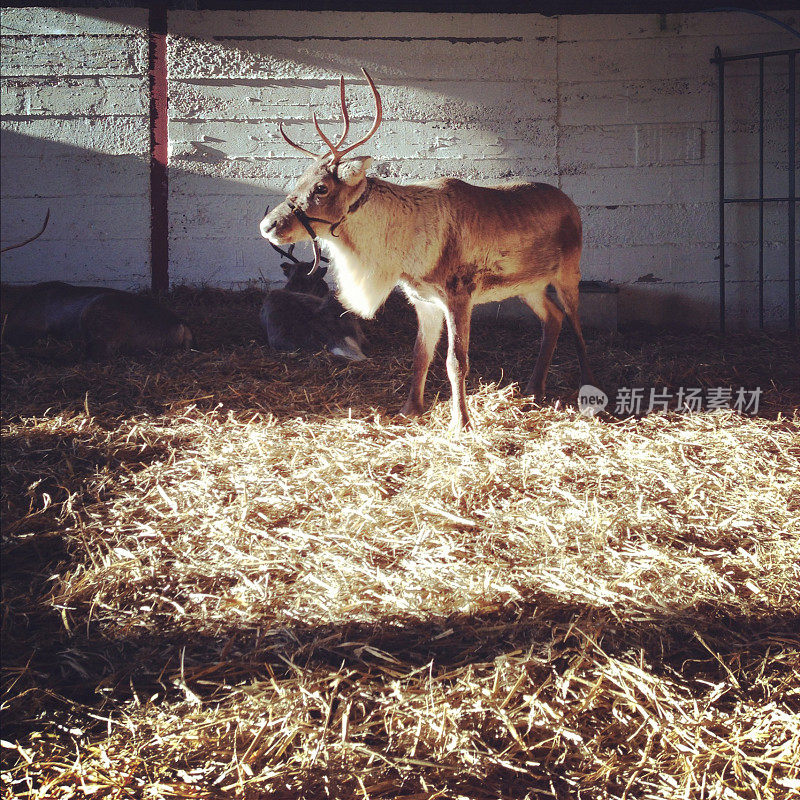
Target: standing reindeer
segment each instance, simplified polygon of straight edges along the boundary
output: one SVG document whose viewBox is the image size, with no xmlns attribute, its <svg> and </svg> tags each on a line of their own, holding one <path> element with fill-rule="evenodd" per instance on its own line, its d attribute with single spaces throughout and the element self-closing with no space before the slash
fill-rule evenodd
<svg viewBox="0 0 800 800">
<path fill-rule="evenodd" d="M 331 256 L 343 304 L 362 316 L 371 318 L 398 283 L 416 310 L 418 325 L 410 391 L 401 414 L 421 415 L 426 377 L 444 322 L 448 331 L 447 369 L 452 389 L 452 419 L 455 429 L 469 426 L 465 384 L 467 374 L 471 311 L 474 305 L 518 295 L 542 320 L 543 335 L 538 358 L 525 392 L 543 397 L 547 372 L 566 311 L 575 333 L 582 384 L 593 382 L 578 314 L 579 263 L 582 243 L 580 212 L 561 190 L 541 182 L 483 188 L 450 178 L 418 185 L 398 185 L 367 175 L 371 157 L 343 157 L 371 139 L 382 121 L 382 100 L 370 76 L 362 69 L 373 94 L 377 114 L 370 132 L 351 146 L 343 147 L 349 128 L 343 77 L 339 80 L 344 129 L 335 145 L 323 132 L 314 113 L 314 127 L 328 149 L 319 155 L 294 143 L 278 125 L 285 142 L 314 159 L 287 199 L 264 217 L 260 225 L 261 235 L 277 245 L 312 239 L 318 265 L 320 239 Z M 547 285 L 554 286 L 564 312 L 546 296 Z"/>
</svg>

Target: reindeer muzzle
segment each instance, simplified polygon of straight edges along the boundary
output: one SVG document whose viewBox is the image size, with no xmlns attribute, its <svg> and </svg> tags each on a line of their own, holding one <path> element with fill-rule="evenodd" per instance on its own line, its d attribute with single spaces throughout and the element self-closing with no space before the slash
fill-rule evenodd
<svg viewBox="0 0 800 800">
<path fill-rule="evenodd" d="M 316 234 L 310 224 L 313 221 L 331 224 L 324 220 L 310 217 L 298 206 L 287 199 L 287 204 L 292 212 L 311 237 L 314 255 L 314 260 L 311 269 L 308 274 L 310 276 L 314 274 L 319 267 L 321 256 L 321 252 L 318 240 Z"/>
<path fill-rule="evenodd" d="M 310 276 L 314 274 L 319 267 L 321 259 L 321 251 L 316 233 L 311 226 L 310 222 L 321 222 L 326 224 L 330 224 L 328 221 L 311 217 L 308 216 L 301 208 L 291 201 L 287 199 L 285 203 L 309 235 L 312 242 L 314 254 L 314 260 L 311 269 L 308 274 Z M 267 206 L 263 219 L 266 219 L 269 212 L 269 206 Z M 262 226 L 262 236 L 268 237 Z"/>
</svg>

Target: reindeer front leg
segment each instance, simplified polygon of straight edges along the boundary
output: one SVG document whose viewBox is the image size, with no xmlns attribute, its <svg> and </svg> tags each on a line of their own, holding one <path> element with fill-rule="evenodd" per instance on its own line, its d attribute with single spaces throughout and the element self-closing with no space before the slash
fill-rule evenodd
<svg viewBox="0 0 800 800">
<path fill-rule="evenodd" d="M 466 379 L 469 369 L 468 357 L 472 304 L 470 295 L 448 295 L 445 315 L 448 331 L 447 369 L 452 391 L 452 420 L 451 427 L 455 430 L 470 427 L 466 398 Z"/>
<path fill-rule="evenodd" d="M 443 309 L 436 304 L 419 300 L 411 299 L 418 318 L 418 331 L 414 349 L 412 379 L 408 398 L 399 413 L 408 416 L 417 416 L 423 413 L 424 405 L 424 390 L 428 371 L 433 358 L 436 346 L 440 337 L 444 319 Z"/>
</svg>

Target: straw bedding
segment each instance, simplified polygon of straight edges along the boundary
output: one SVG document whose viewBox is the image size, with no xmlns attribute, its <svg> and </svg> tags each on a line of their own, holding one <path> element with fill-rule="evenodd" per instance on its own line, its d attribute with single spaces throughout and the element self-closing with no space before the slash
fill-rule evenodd
<svg viewBox="0 0 800 800">
<path fill-rule="evenodd" d="M 628 798 L 789 798 L 800 793 L 800 497 L 797 340 L 786 336 L 588 335 L 589 353 L 605 386 L 762 386 L 759 416 L 722 411 L 588 420 L 574 408 L 578 364 L 565 331 L 550 376 L 551 403 L 534 408 L 516 390 L 531 368 L 539 334 L 510 324 L 474 326 L 469 404 L 476 430 L 450 436 L 448 390 L 440 357 L 428 385 L 434 408 L 419 423 L 395 419 L 408 377 L 414 325 L 406 308 L 393 302 L 367 330 L 373 359 L 348 366 L 327 356 L 274 355 L 257 331 L 258 294 L 177 291 L 170 300 L 196 330 L 196 352 L 88 364 L 67 344 L 3 352 L 3 796 L 37 798 Z"/>
</svg>

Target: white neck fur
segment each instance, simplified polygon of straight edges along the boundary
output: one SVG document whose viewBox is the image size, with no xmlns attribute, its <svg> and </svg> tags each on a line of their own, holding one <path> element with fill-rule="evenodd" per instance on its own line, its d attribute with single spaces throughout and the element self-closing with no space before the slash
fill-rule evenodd
<svg viewBox="0 0 800 800">
<path fill-rule="evenodd" d="M 370 177 L 369 197 L 363 205 L 346 217 L 337 230 L 337 236 L 323 234 L 319 237 L 330 256 L 342 304 L 362 317 L 372 318 L 404 274 L 424 274 L 433 266 L 441 238 L 431 227 L 429 220 L 441 219 L 440 215 L 427 213 L 432 194 L 427 187 L 396 185 Z"/>
</svg>

